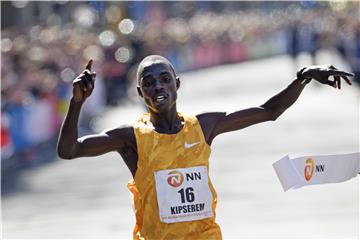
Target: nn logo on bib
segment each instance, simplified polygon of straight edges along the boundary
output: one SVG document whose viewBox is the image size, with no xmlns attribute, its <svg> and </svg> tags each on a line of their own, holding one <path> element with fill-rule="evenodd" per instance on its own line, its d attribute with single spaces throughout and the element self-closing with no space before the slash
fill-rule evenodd
<svg viewBox="0 0 360 240">
<path fill-rule="evenodd" d="M 314 161 L 310 158 L 309 157 L 306 161 L 304 171 L 305 180 L 310 181 L 314 173 L 314 171 L 317 172 L 324 172 L 325 170 L 325 165 L 314 165 Z"/>
<path fill-rule="evenodd" d="M 183 183 L 184 179 L 184 177 L 182 173 L 178 171 L 172 171 L 168 173 L 167 183 L 171 186 L 173 187 L 177 187 L 181 185 Z"/>
</svg>

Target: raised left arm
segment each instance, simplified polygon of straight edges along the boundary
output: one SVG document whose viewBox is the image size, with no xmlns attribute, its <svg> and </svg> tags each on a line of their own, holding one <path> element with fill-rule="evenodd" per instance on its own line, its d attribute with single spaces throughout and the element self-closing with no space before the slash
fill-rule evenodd
<svg viewBox="0 0 360 240">
<path fill-rule="evenodd" d="M 351 85 L 351 83 L 347 77 L 348 76 L 352 76 L 352 74 L 338 70 L 329 64 L 324 66 L 314 66 L 303 68 L 298 72 L 296 81 L 295 80 L 283 90 L 268 100 L 260 106 L 238 111 L 228 114 L 224 112 L 216 112 L 201 114 L 197 116 L 203 131 L 206 140 L 209 145 L 211 144 L 213 139 L 219 134 L 227 132 L 234 131 L 259 123 L 272 120 L 272 121 L 276 120 L 279 116 L 297 100 L 307 83 L 312 79 L 314 79 L 321 83 L 329 85 L 340 89 L 340 79 L 343 78 L 347 83 Z M 334 81 L 329 81 L 329 76 L 334 76 Z"/>
</svg>

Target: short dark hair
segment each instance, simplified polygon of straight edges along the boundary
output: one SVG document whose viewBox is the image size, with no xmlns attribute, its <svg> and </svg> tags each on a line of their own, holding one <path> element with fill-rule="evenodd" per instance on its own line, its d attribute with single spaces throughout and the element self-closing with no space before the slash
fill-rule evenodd
<svg viewBox="0 0 360 240">
<path fill-rule="evenodd" d="M 136 73 L 137 81 L 137 85 L 140 86 L 141 75 L 143 71 L 144 67 L 144 66 L 155 63 L 163 63 L 168 65 L 172 71 L 175 77 L 176 75 L 176 74 L 173 66 L 170 61 L 166 58 L 162 56 L 158 55 L 150 55 L 146 57 L 139 63 L 137 70 L 137 75 Z"/>
</svg>

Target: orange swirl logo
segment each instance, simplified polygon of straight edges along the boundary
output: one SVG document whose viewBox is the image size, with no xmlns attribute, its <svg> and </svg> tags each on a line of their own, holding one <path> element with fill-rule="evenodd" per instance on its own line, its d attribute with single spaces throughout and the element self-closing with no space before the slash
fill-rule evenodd
<svg viewBox="0 0 360 240">
<path fill-rule="evenodd" d="M 309 181 L 313 175 L 314 171 L 314 163 L 312 159 L 310 158 L 309 157 L 306 161 L 304 170 L 304 174 L 306 181 Z"/>
<path fill-rule="evenodd" d="M 169 185 L 173 187 L 177 187 L 181 185 L 183 183 L 184 177 L 181 172 L 177 171 L 172 171 L 168 173 L 169 177 L 168 175 L 167 181 Z"/>
</svg>

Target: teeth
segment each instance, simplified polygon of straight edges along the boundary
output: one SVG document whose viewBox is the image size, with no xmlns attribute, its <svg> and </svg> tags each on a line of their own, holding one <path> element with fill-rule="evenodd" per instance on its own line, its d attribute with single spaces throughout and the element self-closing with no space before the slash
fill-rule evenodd
<svg viewBox="0 0 360 240">
<path fill-rule="evenodd" d="M 160 101 L 162 101 L 166 98 L 163 96 L 159 96 L 154 99 L 159 102 Z"/>
</svg>

